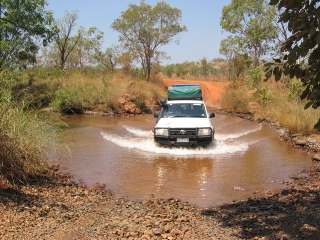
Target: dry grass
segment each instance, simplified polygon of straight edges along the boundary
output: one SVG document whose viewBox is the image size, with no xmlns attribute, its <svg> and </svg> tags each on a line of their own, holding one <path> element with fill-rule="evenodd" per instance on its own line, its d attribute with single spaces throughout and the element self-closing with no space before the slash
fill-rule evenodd
<svg viewBox="0 0 320 240">
<path fill-rule="evenodd" d="M 277 121 L 291 132 L 300 133 L 307 133 L 315 131 L 314 126 L 318 121 L 320 114 L 320 109 L 314 109 L 310 108 L 304 111 L 305 102 L 300 100 L 298 97 L 291 97 L 290 90 L 283 84 L 279 82 L 269 81 L 269 82 L 261 84 L 260 88 L 250 92 L 245 85 L 235 88 L 230 87 L 222 99 L 222 106 L 224 109 L 238 112 L 248 112 L 248 102 L 258 102 L 261 107 L 251 111 L 256 118 L 269 118 Z"/>
<path fill-rule="evenodd" d="M 226 110 L 237 112 L 248 112 L 248 104 L 250 100 L 250 99 L 247 93 L 249 91 L 245 88 L 234 88 L 230 86 L 222 97 L 221 102 L 221 107 Z"/>
<path fill-rule="evenodd" d="M 125 94 L 129 94 L 130 101 L 134 102 L 139 106 L 153 105 L 163 96 L 165 95 L 165 89 L 161 80 L 157 78 L 153 78 L 152 81 L 139 80 L 129 76 L 120 73 L 114 74 L 98 74 L 90 77 L 80 72 L 76 72 L 72 74 L 55 80 L 61 82 L 61 86 L 57 93 L 57 97 L 53 104 L 53 106 L 61 108 L 64 112 L 73 111 L 78 111 L 80 112 L 87 109 L 93 109 L 98 106 L 110 111 L 117 111 L 121 107 L 120 100 Z"/>
<path fill-rule="evenodd" d="M 306 110 L 304 108 L 305 103 L 299 100 L 294 100 L 288 101 L 288 99 L 284 97 L 278 97 L 278 100 L 271 103 L 266 104 L 262 106 L 261 110 L 255 113 L 255 117 L 266 118 L 271 118 L 279 122 L 281 125 L 286 127 L 289 131 L 297 133 L 307 133 L 315 131 L 314 126 L 317 122 L 319 118 L 320 114 L 320 109 L 314 109 L 310 108 Z"/>
<path fill-rule="evenodd" d="M 296 132 L 303 133 L 310 132 L 314 131 L 314 126 L 317 122 L 319 118 L 320 114 L 319 110 L 310 109 L 304 110 L 303 105 L 301 104 L 297 104 L 285 102 L 279 106 L 277 111 L 273 111 L 271 112 L 271 116 L 278 121 L 281 125 L 286 126 L 286 128 L 292 132 Z"/>
<path fill-rule="evenodd" d="M 25 112 L 22 106 L 17 107 L 11 104 L 2 102 L 0 100 L 0 116 L 1 114 L 0 123 L 0 175 L 4 176 L 11 184 L 23 183 L 27 182 L 36 175 L 40 175 L 45 172 L 47 165 L 44 159 L 44 153 L 46 148 L 53 147 L 49 145 L 54 143 L 51 133 L 54 131 L 48 127 L 47 123 L 38 116 L 36 112 Z"/>
</svg>

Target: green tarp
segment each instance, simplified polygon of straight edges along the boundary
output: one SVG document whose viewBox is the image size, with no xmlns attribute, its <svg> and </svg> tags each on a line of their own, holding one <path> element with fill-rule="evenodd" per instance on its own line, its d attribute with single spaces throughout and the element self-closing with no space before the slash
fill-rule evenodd
<svg viewBox="0 0 320 240">
<path fill-rule="evenodd" d="M 202 94 L 200 85 L 182 85 L 180 86 L 176 85 L 172 87 L 169 87 L 168 90 L 168 99 L 171 100 L 202 100 Z"/>
</svg>

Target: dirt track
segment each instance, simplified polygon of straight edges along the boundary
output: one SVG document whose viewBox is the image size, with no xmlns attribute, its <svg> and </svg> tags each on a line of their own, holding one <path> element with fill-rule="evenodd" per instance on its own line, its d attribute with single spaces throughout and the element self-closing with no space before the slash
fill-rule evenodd
<svg viewBox="0 0 320 240">
<path fill-rule="evenodd" d="M 191 80 L 187 80 L 167 79 L 163 79 L 164 84 L 168 87 L 171 86 L 176 83 L 177 84 L 193 84 L 191 83 L 200 84 L 201 86 L 205 102 L 209 106 L 220 108 L 220 103 L 222 95 L 226 90 L 227 86 L 228 87 L 229 83 L 223 82 L 211 82 L 207 81 Z"/>
</svg>

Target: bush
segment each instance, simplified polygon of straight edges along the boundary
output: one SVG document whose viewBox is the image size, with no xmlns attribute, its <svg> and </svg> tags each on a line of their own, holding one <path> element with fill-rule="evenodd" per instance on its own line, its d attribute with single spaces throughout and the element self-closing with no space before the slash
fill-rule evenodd
<svg viewBox="0 0 320 240">
<path fill-rule="evenodd" d="M 256 88 L 260 86 L 262 77 L 262 71 L 260 67 L 255 67 L 257 68 L 252 68 L 248 70 L 247 75 L 247 85 L 251 88 Z"/>
<path fill-rule="evenodd" d="M 300 99 L 300 97 L 305 89 L 302 82 L 297 79 L 292 79 L 289 83 L 289 90 L 290 90 L 288 95 L 289 99 L 293 100 L 298 99 Z"/>
<path fill-rule="evenodd" d="M 97 88 L 93 83 L 88 82 L 84 83 L 77 85 L 66 88 L 60 88 L 56 93 L 56 100 L 51 104 L 55 107 L 60 108 L 62 112 L 69 113 L 81 113 L 85 110 L 95 106 L 99 101 L 102 97 L 102 91 Z"/>
</svg>

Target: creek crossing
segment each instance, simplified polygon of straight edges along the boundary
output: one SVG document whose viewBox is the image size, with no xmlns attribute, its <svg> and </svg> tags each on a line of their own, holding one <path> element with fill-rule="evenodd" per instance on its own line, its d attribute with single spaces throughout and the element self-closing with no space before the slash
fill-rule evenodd
<svg viewBox="0 0 320 240">
<path fill-rule="evenodd" d="M 285 186 L 280 183 L 289 180 L 289 176 L 311 166 L 312 162 L 310 157 L 307 153 L 293 148 L 287 143 L 279 140 L 280 132 L 258 123 L 251 122 L 234 117 L 217 114 L 211 121 L 216 131 L 215 140 L 212 144 L 206 147 L 186 148 L 167 147 L 156 144 L 153 140 L 152 130 L 155 125 L 156 119 L 151 115 L 143 115 L 132 117 L 106 117 L 82 115 L 72 115 L 64 116 L 63 119 L 69 126 L 62 131 L 62 136 L 69 149 L 63 147 L 50 157 L 50 162 L 60 165 L 62 170 L 71 174 L 76 182 L 89 186 L 98 183 L 103 184 L 114 193 L 116 197 L 123 197 L 135 200 L 142 200 L 152 198 L 179 198 L 201 207 L 209 206 L 246 198 L 256 191 L 263 192 L 276 192 Z"/>
</svg>

